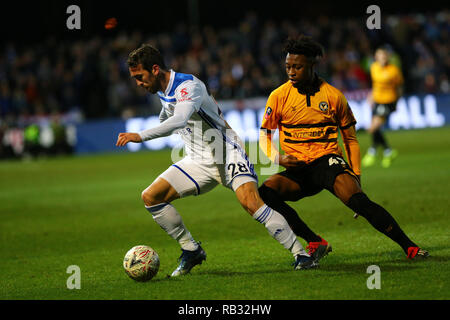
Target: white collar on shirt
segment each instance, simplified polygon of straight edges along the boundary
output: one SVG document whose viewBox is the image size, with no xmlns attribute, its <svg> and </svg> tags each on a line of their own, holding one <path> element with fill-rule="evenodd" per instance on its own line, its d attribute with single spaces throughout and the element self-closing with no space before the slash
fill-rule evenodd
<svg viewBox="0 0 450 320">
<path fill-rule="evenodd" d="M 175 71 L 172 70 L 174 69 L 170 69 L 170 79 L 167 87 L 164 93 L 165 96 L 167 96 L 171 89 L 173 84 L 175 75 Z"/>
</svg>

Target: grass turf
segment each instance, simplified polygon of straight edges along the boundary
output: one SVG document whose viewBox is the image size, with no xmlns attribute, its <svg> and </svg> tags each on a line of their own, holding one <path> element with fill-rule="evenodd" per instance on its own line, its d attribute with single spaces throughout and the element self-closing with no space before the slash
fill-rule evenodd
<svg viewBox="0 0 450 320">
<path fill-rule="evenodd" d="M 170 152 L 166 151 L 51 158 L 28 162 L 0 161 L 0 238 L 1 268 L 0 299 L 157 299 L 162 300 L 207 299 L 263 300 L 338 299 L 449 299 L 450 262 L 449 236 L 450 176 L 450 127 L 436 129 L 388 132 L 387 136 L 392 145 L 399 150 L 399 157 L 388 170 L 379 165 L 363 170 L 363 188 L 370 198 L 388 210 L 412 239 L 430 252 L 431 256 L 427 261 L 408 261 L 399 246 L 372 228 L 364 218 L 352 219 L 353 213 L 327 191 L 291 204 L 311 227 L 333 245 L 333 252 L 322 260 L 319 270 L 292 271 L 292 256 L 268 235 L 265 229 L 242 210 L 232 191 L 220 186 L 205 195 L 174 201 L 186 225 L 196 239 L 201 241 L 208 255 L 207 261 L 184 277 L 171 279 L 167 277 L 176 267 L 180 250 L 178 244 L 164 233 L 143 207 L 140 194 L 170 163 Z M 148 244 L 158 252 L 161 262 L 159 273 L 151 282 L 137 283 L 128 278 L 122 268 L 122 259 L 127 250 L 137 244 Z M 381 290 L 368 290 L 366 283 L 370 275 L 366 272 L 369 265 L 378 265 L 381 271 Z M 66 271 L 71 264 L 81 268 L 81 290 L 69 290 L 66 285 L 69 275 Z M 363 153 L 367 148 L 371 138 L 364 131 L 358 135 Z M 260 175 L 260 184 L 266 177 Z"/>
</svg>

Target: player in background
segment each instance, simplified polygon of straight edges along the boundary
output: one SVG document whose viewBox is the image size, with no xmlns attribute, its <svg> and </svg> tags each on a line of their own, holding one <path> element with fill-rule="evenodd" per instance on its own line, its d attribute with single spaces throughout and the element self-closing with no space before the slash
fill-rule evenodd
<svg viewBox="0 0 450 320">
<path fill-rule="evenodd" d="M 162 56 L 158 50 L 149 45 L 144 45 L 130 53 L 128 60 L 129 71 L 136 84 L 153 94 L 158 94 L 163 107 L 160 114 L 161 123 L 157 126 L 137 133 L 119 133 L 116 146 L 124 146 L 129 142 L 137 143 L 176 133 L 180 134 L 185 144 L 186 157 L 172 165 L 142 192 L 142 200 L 155 221 L 174 239 L 180 244 L 182 252 L 179 265 L 172 274 L 173 277 L 189 273 L 192 268 L 206 259 L 206 253 L 185 226 L 180 215 L 172 203 L 176 199 L 192 195 L 204 194 L 220 183 L 233 190 L 244 209 L 256 220 L 265 226 L 270 234 L 281 244 L 292 253 L 295 259 L 293 269 L 309 269 L 318 265 L 304 249 L 281 214 L 264 204 L 258 193 L 257 177 L 249 161 L 241 140 L 225 121 L 218 105 L 208 92 L 204 83 L 192 75 L 179 73 L 167 69 Z M 212 142 L 206 137 L 212 134 L 217 138 Z"/>
<path fill-rule="evenodd" d="M 370 68 L 370 73 L 372 81 L 372 90 L 368 97 L 368 101 L 372 107 L 372 120 L 371 125 L 368 131 L 372 136 L 372 144 L 363 158 L 362 163 L 363 167 L 368 167 L 374 165 L 376 161 L 376 153 L 379 146 L 383 147 L 383 156 L 381 164 L 385 169 L 390 166 L 393 160 L 397 155 L 397 151 L 390 148 L 381 129 L 388 119 L 390 115 L 396 108 L 397 101 L 402 94 L 403 88 L 403 76 L 401 71 L 396 65 L 389 63 L 389 51 L 384 48 L 378 48 L 375 53 L 375 61 Z"/>
<path fill-rule="evenodd" d="M 369 199 L 360 186 L 360 151 L 355 128 L 356 121 L 344 95 L 340 91 L 323 80 L 315 73 L 314 68 L 323 53 L 323 47 L 309 37 L 302 36 L 297 39 L 288 39 L 284 50 L 286 54 L 285 66 L 289 80 L 271 93 L 268 99 L 260 133 L 260 147 L 271 160 L 287 169 L 269 177 L 259 189 L 263 201 L 284 216 L 296 234 L 307 241 L 309 253 L 317 260 L 327 254 L 331 248 L 327 241 L 315 233 L 302 221 L 293 208 L 288 205 L 285 201 L 297 201 L 305 197 L 314 195 L 325 189 L 332 193 L 356 213 L 364 217 L 375 229 L 384 234 L 401 246 L 408 258 L 423 257 L 428 256 L 428 252 L 420 248 L 407 237 L 393 217 L 382 207 Z M 272 143 L 272 135 L 278 128 L 280 136 L 280 144 L 285 153 L 281 156 Z M 345 161 L 338 143 L 338 130 L 340 130 L 347 157 Z"/>
</svg>

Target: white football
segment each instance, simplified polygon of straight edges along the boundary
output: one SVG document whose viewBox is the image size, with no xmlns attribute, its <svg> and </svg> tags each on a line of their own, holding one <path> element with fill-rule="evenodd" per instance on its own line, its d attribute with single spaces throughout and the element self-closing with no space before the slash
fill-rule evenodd
<svg viewBox="0 0 450 320">
<path fill-rule="evenodd" d="M 126 254 L 123 261 L 123 265 L 126 272 L 128 276 L 134 280 L 143 282 L 152 279 L 157 273 L 159 269 L 160 263 L 159 257 L 157 253 L 151 247 L 144 245 L 139 245 L 130 249 Z"/>
</svg>

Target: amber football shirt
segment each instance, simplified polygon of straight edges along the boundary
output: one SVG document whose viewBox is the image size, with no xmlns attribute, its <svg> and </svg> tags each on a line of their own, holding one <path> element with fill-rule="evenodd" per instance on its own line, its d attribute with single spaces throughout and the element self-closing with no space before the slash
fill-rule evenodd
<svg viewBox="0 0 450 320">
<path fill-rule="evenodd" d="M 399 99 L 398 92 L 398 87 L 403 84 L 403 78 L 402 74 L 400 70 L 397 66 L 390 64 L 383 67 L 377 62 L 375 62 L 371 65 L 370 72 L 372 80 L 373 96 L 374 103 L 385 104 L 395 103 Z"/>
<path fill-rule="evenodd" d="M 281 147 L 286 153 L 294 156 L 298 159 L 307 163 L 327 154 L 343 154 L 338 144 L 338 128 L 345 129 L 355 125 L 356 121 L 345 97 L 339 90 L 324 81 L 320 84 L 320 90 L 313 95 L 302 94 L 288 81 L 273 91 L 268 98 L 262 123 L 262 129 L 279 130 Z"/>
</svg>

